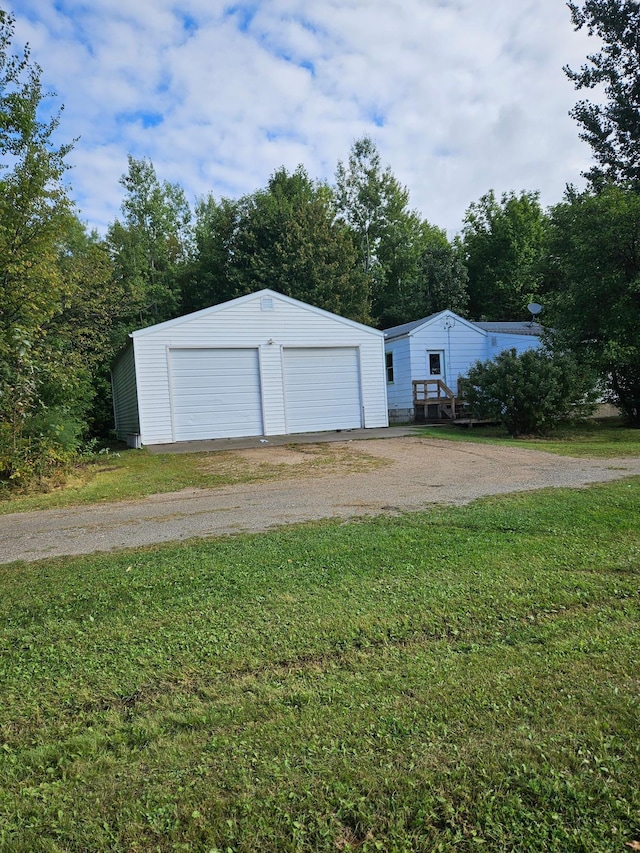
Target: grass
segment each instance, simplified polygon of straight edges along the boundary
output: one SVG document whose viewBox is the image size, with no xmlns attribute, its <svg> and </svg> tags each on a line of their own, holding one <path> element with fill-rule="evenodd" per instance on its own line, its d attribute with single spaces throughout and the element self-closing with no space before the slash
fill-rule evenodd
<svg viewBox="0 0 640 853">
<path fill-rule="evenodd" d="M 385 464 L 384 460 L 360 452 L 356 441 L 347 446 L 334 444 L 296 445 L 293 441 L 288 450 L 294 449 L 299 458 L 294 466 L 281 460 L 276 453 L 283 448 L 271 447 L 263 451 L 172 454 L 153 455 L 144 450 L 120 450 L 102 455 L 77 467 L 61 486 L 50 490 L 24 494 L 0 493 L 0 514 L 137 499 L 153 494 L 178 491 L 187 488 L 217 488 L 228 485 L 313 474 L 318 475 L 366 470 Z M 463 430 L 457 427 L 425 427 L 423 435 L 454 441 L 467 441 L 523 447 L 570 456 L 601 457 L 640 455 L 640 430 L 626 429 L 614 418 L 565 428 L 546 439 L 510 439 L 504 430 L 494 427 L 478 427 Z"/>
<path fill-rule="evenodd" d="M 620 456 L 640 456 L 640 430 L 625 427 L 620 420 L 608 418 L 600 420 L 594 419 L 577 424 L 558 428 L 549 437 L 511 439 L 503 427 L 495 426 L 479 426 L 468 429 L 457 427 L 424 427 L 424 435 L 447 440 L 497 444 L 539 450 L 566 456 L 600 458 Z"/>
<path fill-rule="evenodd" d="M 101 851 L 148 853 L 159 851 L 468 851 L 621 851 L 640 836 L 639 672 L 640 478 L 577 490 L 554 490 L 485 499 L 468 506 L 352 523 L 327 522 L 270 533 L 115 554 L 0 566 L 0 849 L 2 853 Z"/>
<path fill-rule="evenodd" d="M 187 488 L 218 488 L 227 485 L 293 477 L 300 473 L 320 475 L 340 471 L 364 470 L 382 465 L 384 461 L 340 445 L 328 444 L 296 445 L 297 464 L 293 465 L 278 460 L 280 448 L 242 452 L 227 451 L 211 453 L 163 454 L 152 455 L 148 451 L 119 449 L 77 466 L 61 487 L 46 491 L 23 494 L 0 493 L 0 514 L 137 499 L 153 494 L 178 491 Z M 271 461 L 275 453 L 276 461 Z"/>
</svg>

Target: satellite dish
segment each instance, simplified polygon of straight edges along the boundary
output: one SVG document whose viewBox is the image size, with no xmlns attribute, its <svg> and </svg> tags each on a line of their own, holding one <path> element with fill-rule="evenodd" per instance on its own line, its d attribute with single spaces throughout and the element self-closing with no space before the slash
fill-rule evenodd
<svg viewBox="0 0 640 853">
<path fill-rule="evenodd" d="M 539 303 L 533 302 L 527 305 L 529 311 L 534 317 L 541 313 L 543 309 Z"/>
</svg>

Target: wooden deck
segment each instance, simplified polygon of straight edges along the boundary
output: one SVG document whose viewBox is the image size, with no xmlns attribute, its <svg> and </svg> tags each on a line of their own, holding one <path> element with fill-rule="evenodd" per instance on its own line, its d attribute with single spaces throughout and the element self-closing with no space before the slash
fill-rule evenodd
<svg viewBox="0 0 640 853">
<path fill-rule="evenodd" d="M 413 380 L 413 394 L 414 418 L 416 423 L 443 422 L 452 422 L 456 420 L 456 399 L 451 389 L 441 379 L 428 379 L 426 380 Z"/>
<path fill-rule="evenodd" d="M 466 405 L 441 379 L 413 379 L 413 409 L 415 424 L 451 424 L 469 429 L 474 426 L 484 426 L 497 423 L 495 421 L 472 418 Z"/>
<path fill-rule="evenodd" d="M 413 389 L 414 419 L 415 423 L 433 424 L 451 424 L 462 427 L 470 428 L 476 425 L 488 425 L 496 422 L 489 420 L 484 420 L 471 417 L 464 401 L 454 395 L 452 391 L 442 380 L 436 379 L 413 380 Z"/>
</svg>

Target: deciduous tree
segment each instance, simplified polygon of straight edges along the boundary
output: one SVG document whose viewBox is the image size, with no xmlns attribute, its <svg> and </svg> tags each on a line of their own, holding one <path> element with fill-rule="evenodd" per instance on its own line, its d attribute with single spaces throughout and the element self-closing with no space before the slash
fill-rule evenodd
<svg viewBox="0 0 640 853">
<path fill-rule="evenodd" d="M 568 2 L 572 20 L 576 30 L 586 27 L 590 36 L 595 35 L 600 41 L 601 49 L 587 57 L 587 62 L 577 72 L 566 66 L 565 71 L 578 90 L 592 89 L 603 91 L 605 101 L 583 99 L 572 109 L 572 115 L 582 127 L 581 136 L 592 148 L 596 163 L 586 174 L 595 189 L 605 182 L 629 185 L 640 191 L 640 3 L 635 0 L 586 0 L 582 4 Z"/>
<path fill-rule="evenodd" d="M 613 402 L 620 407 L 631 424 L 640 427 L 640 194 L 620 187 L 605 186 L 598 193 L 570 191 L 564 202 L 553 208 L 549 261 L 549 273 L 555 294 L 548 299 L 548 324 L 552 329 L 556 348 L 570 349 L 585 363 L 596 369 Z"/>
<path fill-rule="evenodd" d="M 388 167 L 382 168 L 380 155 L 371 137 L 365 136 L 353 142 L 346 167 L 340 160 L 337 167 L 335 193 L 336 206 L 340 217 L 355 232 L 359 246 L 363 271 L 368 274 L 379 260 L 378 253 L 381 240 L 391 223 L 396 222 L 406 212 L 409 198 L 408 190 L 401 186 Z"/>
<path fill-rule="evenodd" d="M 347 166 L 339 162 L 336 173 L 335 200 L 338 215 L 354 233 L 359 250 L 360 262 L 367 279 L 370 294 L 372 322 L 382 328 L 408 321 L 444 308 L 463 311 L 466 306 L 466 274 L 444 233 L 430 224 L 409 208 L 409 192 L 394 176 L 389 166 L 382 168 L 380 155 L 374 142 L 366 136 L 353 143 Z"/>
<path fill-rule="evenodd" d="M 499 202 L 492 190 L 471 204 L 465 215 L 461 244 L 465 263 L 468 271 L 469 309 L 472 318 L 495 321 L 520 319 L 527 316 L 526 305 L 541 298 L 543 282 L 541 263 L 545 253 L 545 238 L 547 218 L 540 205 L 538 193 L 522 192 L 518 195 L 512 192 L 503 194 Z"/>
<path fill-rule="evenodd" d="M 239 295 L 242 287 L 234 270 L 236 259 L 236 239 L 242 212 L 242 206 L 238 200 L 223 198 L 218 201 L 211 194 L 198 200 L 195 207 L 194 240 L 194 251 L 192 260 L 187 267 L 182 286 L 182 313 L 187 313 L 226 301 Z"/>
<path fill-rule="evenodd" d="M 358 321 L 365 322 L 369 319 L 369 301 L 364 274 L 358 263 L 358 255 L 352 233 L 343 223 L 336 220 L 331 191 L 327 185 L 313 182 L 301 166 L 292 173 L 282 168 L 273 173 L 266 188 L 236 201 L 206 199 L 198 204 L 196 230 L 197 256 L 189 282 L 190 304 L 196 308 L 267 287 Z"/>
<path fill-rule="evenodd" d="M 76 218 L 61 238 L 58 248 L 61 273 L 67 286 L 58 311 L 47 324 L 47 339 L 55 345 L 63 360 L 67 374 L 77 377 L 78 394 L 75 403 L 76 417 L 86 424 L 89 433 L 95 436 L 106 436 L 112 427 L 113 415 L 110 380 L 110 364 L 126 338 L 123 326 L 128 315 L 128 308 L 124 293 L 113 274 L 113 268 L 108 245 L 95 233 L 89 233 L 81 221 Z M 67 405 L 73 404 L 73 395 L 66 395 Z"/>
<path fill-rule="evenodd" d="M 414 215 L 404 217 L 388 229 L 380 244 L 381 280 L 374 290 L 373 313 L 378 325 L 384 328 L 421 318 L 445 309 L 450 309 L 464 315 L 468 305 L 467 273 L 457 248 L 450 243 L 444 231 Z"/>
<path fill-rule="evenodd" d="M 0 477 L 18 478 L 44 463 L 46 457 L 56 455 L 52 445 L 45 447 L 27 435 L 27 425 L 46 411 L 48 390 L 71 380 L 54 345 L 47 338 L 48 324 L 60 309 L 60 304 L 70 287 L 59 266 L 58 244 L 74 217 L 63 179 L 70 145 L 54 145 L 53 135 L 59 124 L 60 113 L 45 121 L 40 116 L 44 93 L 42 88 L 40 67 L 32 61 L 28 46 L 21 54 L 10 54 L 14 31 L 14 18 L 0 9 L 0 152 L 1 160 L 0 186 Z"/>
<path fill-rule="evenodd" d="M 121 209 L 123 218 L 114 222 L 108 229 L 107 240 L 111 250 L 116 278 L 125 295 L 132 325 L 144 326 L 163 321 L 179 314 L 181 279 L 191 251 L 192 235 L 190 227 L 191 211 L 183 190 L 179 185 L 159 180 L 152 163 L 144 158 L 140 160 L 128 156 L 128 171 L 120 180 L 126 192 Z"/>
</svg>

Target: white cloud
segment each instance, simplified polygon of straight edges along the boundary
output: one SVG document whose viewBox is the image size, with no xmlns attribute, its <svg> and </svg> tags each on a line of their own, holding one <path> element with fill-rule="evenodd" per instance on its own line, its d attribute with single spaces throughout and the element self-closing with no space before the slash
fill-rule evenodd
<svg viewBox="0 0 640 853">
<path fill-rule="evenodd" d="M 42 67 L 45 84 L 56 91 L 65 106 L 60 132 L 64 138 L 81 137 L 70 159 L 74 166 L 71 182 L 84 219 L 102 231 L 117 214 L 122 192 L 118 180 L 127 167 L 127 154 L 150 157 L 160 178 L 180 183 L 191 199 L 203 194 L 238 195 L 263 187 L 270 173 L 283 164 L 291 170 L 301 162 L 312 177 L 332 180 L 338 159 L 346 160 L 353 140 L 367 132 L 376 140 L 384 162 L 411 191 L 411 204 L 428 220 L 453 232 L 459 230 L 466 207 L 488 190 L 540 190 L 545 205 L 559 201 L 567 182 L 581 183 L 580 171 L 588 168 L 590 155 L 567 112 L 578 98 L 562 71 L 563 64 L 578 66 L 594 47 L 583 33 L 573 33 L 567 8 L 556 0 L 517 3 L 507 0 L 271 0 L 233 4 L 209 0 L 183 0 L 179 9 L 173 0 L 94 0 L 90 6 L 78 0 L 19 0 L 15 41 L 30 41 L 33 57 Z"/>
</svg>

